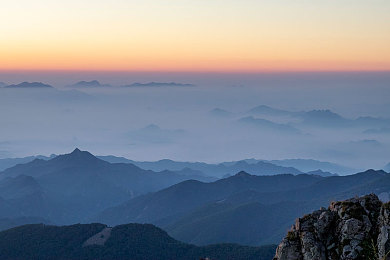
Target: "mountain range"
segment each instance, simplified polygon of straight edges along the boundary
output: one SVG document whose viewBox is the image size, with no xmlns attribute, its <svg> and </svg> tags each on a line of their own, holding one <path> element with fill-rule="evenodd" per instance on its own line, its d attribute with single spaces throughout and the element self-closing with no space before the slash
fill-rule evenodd
<svg viewBox="0 0 390 260">
<path fill-rule="evenodd" d="M 141 169 L 135 165 L 119 163 L 112 164 L 97 158 L 89 153 L 75 149 L 72 153 L 58 156 L 48 160 L 38 159 L 25 164 L 20 164 L 0 172 L 0 187 L 4 187 L 0 193 L 0 218 L 21 217 L 41 217 L 57 223 L 71 223 L 83 221 L 109 206 L 113 206 L 136 196 L 161 189 L 188 179 L 208 180 L 208 177 L 193 175 L 197 172 L 189 171 L 174 172 L 170 171 L 155 172 Z"/>
<path fill-rule="evenodd" d="M 293 112 L 285 110 L 274 108 L 264 105 L 259 105 L 247 111 L 248 114 L 257 115 L 277 116 L 299 116 L 303 113 L 301 112 Z"/>
<path fill-rule="evenodd" d="M 165 159 L 157 161 L 136 161 L 121 157 L 109 155 L 107 156 L 96 156 L 98 158 L 111 163 L 131 163 L 145 170 L 162 171 L 166 170 L 173 171 L 178 171 L 189 170 L 196 171 L 198 175 L 208 176 L 212 179 L 232 175 L 242 170 L 252 174 L 261 175 L 268 175 L 284 173 L 299 174 L 305 173 L 324 176 L 330 176 L 334 174 L 338 174 L 342 175 L 349 174 L 356 172 L 358 170 L 333 163 L 320 161 L 309 159 L 290 159 L 265 161 L 267 160 L 248 159 L 237 161 L 225 162 L 217 164 L 211 164 L 199 162 L 182 162 Z M 14 166 L 18 164 L 30 162 L 36 159 L 48 160 L 57 156 L 53 154 L 49 157 L 40 155 L 36 156 L 31 156 L 20 158 L 8 158 L 0 159 L 0 171 Z M 165 134 L 165 139 L 156 139 L 156 141 L 167 141 Z M 177 129 L 176 133 L 186 134 Z M 167 130 L 161 129 L 166 133 Z M 136 135 L 136 133 L 131 134 Z"/>
<path fill-rule="evenodd" d="M 62 90 L 47 84 L 39 82 L 21 82 L 23 83 L 8 85 L 0 88 L 1 93 L 0 98 L 0 102 L 15 104 L 17 101 L 18 107 L 13 109 L 17 110 L 22 107 L 22 104 L 26 106 L 39 106 L 36 104 L 44 104 L 48 105 L 53 104 L 60 105 L 67 104 L 71 104 L 73 105 L 80 102 L 86 104 L 94 99 L 91 95 L 75 89 Z"/>
<path fill-rule="evenodd" d="M 320 161 L 311 159 L 285 159 L 283 160 L 270 160 L 269 162 L 280 166 L 289 167 L 293 167 L 303 172 L 306 172 L 315 171 L 319 169 L 326 172 L 336 173 L 340 175 L 344 175 L 353 173 L 358 171 L 358 170 L 348 167 L 333 163 Z"/>
<path fill-rule="evenodd" d="M 182 162 L 165 159 L 153 162 L 143 161 L 134 161 L 123 157 L 109 156 L 98 156 L 98 158 L 111 162 L 131 163 L 141 168 L 150 170 L 159 171 L 166 169 L 175 171 L 187 168 L 202 172 L 205 176 L 226 177 L 235 174 L 240 171 L 245 171 L 251 174 L 258 175 L 267 175 L 284 174 L 288 173 L 293 174 L 301 174 L 305 173 L 323 176 L 328 176 L 335 175 L 335 173 L 344 174 L 350 174 L 357 171 L 347 167 L 332 163 L 306 159 L 291 159 L 270 161 L 253 159 L 248 159 L 237 161 L 225 162 L 217 164 L 211 164 L 200 162 Z"/>
<path fill-rule="evenodd" d="M 99 158 L 112 162 L 129 162 L 134 164 L 141 168 L 150 170 L 159 171 L 166 169 L 173 171 L 177 171 L 183 169 L 191 169 L 202 173 L 207 176 L 212 176 L 220 178 L 232 175 L 240 171 L 244 171 L 258 175 L 270 175 L 290 173 L 291 174 L 302 174 L 303 172 L 291 167 L 286 167 L 280 166 L 264 161 L 258 160 L 247 162 L 247 160 L 236 161 L 227 163 L 214 164 L 210 164 L 199 162 L 179 162 L 167 159 L 154 162 L 147 162 L 133 161 L 122 157 L 106 156 L 99 156 Z"/>
<path fill-rule="evenodd" d="M 111 85 L 107 84 L 102 84 L 98 81 L 96 80 L 92 80 L 90 81 L 80 81 L 74 84 L 66 86 L 68 87 L 75 88 L 86 88 L 107 87 L 111 87 Z"/>
<path fill-rule="evenodd" d="M 256 176 L 241 172 L 231 177 L 210 183 L 204 183 L 196 181 L 186 181 L 154 193 L 147 194 L 133 199 L 116 207 L 107 209 L 93 220 L 109 224 L 119 224 L 132 222 L 143 223 L 151 223 L 163 228 L 175 238 L 190 243 L 201 245 L 219 242 L 232 242 L 253 245 L 266 244 L 278 242 L 293 220 L 305 212 L 316 209 L 327 204 L 334 199 L 340 199 L 373 192 L 379 194 L 390 192 L 390 174 L 383 171 L 368 171 L 346 176 L 323 177 L 303 174 L 295 176 L 291 175 Z"/>
<path fill-rule="evenodd" d="M 210 111 L 209 110 L 209 114 L 215 117 L 226 118 L 232 117 L 233 115 L 234 114 L 226 110 L 219 108 L 215 108 Z"/>
<path fill-rule="evenodd" d="M 304 126 L 329 127 L 343 128 L 341 127 L 363 127 L 367 128 L 374 129 L 373 131 L 378 128 L 385 128 L 390 126 L 390 119 L 386 118 L 373 117 L 369 116 L 361 116 L 354 119 L 346 118 L 328 109 L 324 109 L 305 111 L 291 111 L 274 108 L 264 105 L 260 105 L 249 110 L 246 113 L 253 116 L 257 116 L 257 118 L 248 117 L 241 119 L 248 122 L 250 118 L 254 123 L 256 119 L 261 119 L 266 120 L 262 118 L 258 118 L 259 116 L 266 117 L 285 117 L 297 119 L 290 124 L 295 127 Z"/>
<path fill-rule="evenodd" d="M 21 82 L 23 83 L 9 85 L 3 86 L 6 88 L 39 88 L 54 88 L 50 85 L 39 82 Z"/>
<path fill-rule="evenodd" d="M 238 120 L 240 123 L 244 124 L 264 130 L 269 131 L 286 134 L 302 134 L 302 132 L 298 129 L 291 125 L 282 123 L 276 123 L 272 121 L 265 119 L 259 118 L 255 118 L 252 116 L 247 116 L 249 117 L 245 117 Z"/>
<path fill-rule="evenodd" d="M 0 218 L 5 228 L 25 223 L 35 223 L 40 220 L 44 223 L 63 224 L 98 222 L 113 225 L 134 223 L 150 223 L 164 229 L 175 239 L 200 246 L 217 243 L 236 243 L 255 246 L 279 242 L 289 225 L 294 219 L 304 213 L 325 205 L 332 200 L 373 193 L 385 200 L 390 198 L 390 173 L 371 170 L 351 175 L 322 177 L 317 174 L 304 174 L 296 169 L 280 166 L 267 162 L 251 160 L 210 165 L 199 163 L 182 163 L 167 161 L 157 163 L 144 162 L 144 166 L 157 167 L 177 167 L 175 171 L 169 170 L 159 171 L 145 170 L 131 163 L 127 159 L 109 156 L 99 159 L 88 152 L 75 149 L 72 153 L 34 160 L 24 164 L 19 164 L 0 172 Z M 204 175 L 204 168 L 226 175 L 238 169 L 260 169 L 269 175 L 262 176 L 252 175 L 242 171 L 232 176 L 217 180 Z M 197 165 L 198 169 L 181 167 Z M 288 169 L 294 174 L 282 174 Z"/>
</svg>

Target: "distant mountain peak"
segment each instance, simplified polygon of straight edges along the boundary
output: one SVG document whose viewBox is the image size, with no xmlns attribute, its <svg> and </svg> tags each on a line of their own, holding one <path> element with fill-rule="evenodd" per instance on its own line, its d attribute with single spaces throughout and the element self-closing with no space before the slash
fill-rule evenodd
<svg viewBox="0 0 390 260">
<path fill-rule="evenodd" d="M 235 176 L 240 177 L 245 177 L 252 176 L 250 174 L 244 171 L 242 171 L 238 172 Z"/>
<path fill-rule="evenodd" d="M 229 117 L 233 115 L 234 114 L 224 109 L 219 108 L 215 108 L 209 112 L 211 115 L 221 117 Z"/>
<path fill-rule="evenodd" d="M 78 148 L 75 148 L 71 153 L 67 154 L 60 155 L 50 160 L 51 161 L 63 161 L 77 163 L 82 162 L 80 163 L 91 162 L 97 162 L 108 163 L 104 161 L 99 159 L 89 152 L 87 151 L 83 151 Z"/>
<path fill-rule="evenodd" d="M 83 156 L 94 157 L 96 157 L 89 152 L 87 151 L 82 151 L 78 148 L 76 148 L 68 155 L 73 156 L 79 156 L 77 157 Z"/>
<path fill-rule="evenodd" d="M 326 177 L 332 176 L 336 176 L 338 175 L 330 172 L 324 171 L 320 169 L 317 170 L 315 170 L 307 172 L 306 174 L 319 176 Z"/>
<path fill-rule="evenodd" d="M 144 130 L 160 130 L 161 129 L 158 125 L 154 124 L 151 124 L 147 125 L 145 128 L 144 126 Z"/>
<path fill-rule="evenodd" d="M 389 163 L 385 166 L 384 166 L 383 170 L 387 172 L 390 172 L 390 163 Z"/>
<path fill-rule="evenodd" d="M 77 154 L 82 152 L 79 148 L 75 148 L 73 151 L 73 152 L 70 153 L 72 154 Z"/>
<path fill-rule="evenodd" d="M 342 118 L 339 114 L 335 113 L 332 111 L 328 109 L 315 109 L 317 110 L 312 110 L 307 112 L 307 115 L 312 116 L 320 117 L 325 118 L 331 118 L 336 119 L 334 118 L 340 119 Z"/>
<path fill-rule="evenodd" d="M 253 114 L 269 115 L 274 116 L 286 116 L 295 114 L 296 113 L 292 112 L 276 108 L 271 107 L 266 105 L 259 105 L 249 110 L 248 113 Z"/>
<path fill-rule="evenodd" d="M 40 158 L 36 158 L 31 161 L 32 164 L 36 164 L 41 163 L 47 161 L 45 160 Z"/>
<path fill-rule="evenodd" d="M 6 88 L 54 88 L 51 85 L 45 84 L 41 82 L 23 82 L 19 84 L 14 84 L 6 86 L 4 87 Z"/>
<path fill-rule="evenodd" d="M 82 80 L 84 81 L 80 81 L 72 85 L 68 86 L 69 87 L 81 87 L 81 88 L 85 87 L 89 88 L 100 87 L 110 87 L 110 85 L 108 84 L 103 84 L 101 83 L 97 80 L 86 81 Z"/>
<path fill-rule="evenodd" d="M 89 81 L 80 81 L 76 84 L 80 84 L 95 85 L 100 85 L 100 82 L 96 80 L 93 80 Z"/>
<path fill-rule="evenodd" d="M 379 174 L 384 175 L 388 174 L 383 170 L 379 170 L 369 169 L 364 172 L 362 173 L 367 174 Z"/>
</svg>

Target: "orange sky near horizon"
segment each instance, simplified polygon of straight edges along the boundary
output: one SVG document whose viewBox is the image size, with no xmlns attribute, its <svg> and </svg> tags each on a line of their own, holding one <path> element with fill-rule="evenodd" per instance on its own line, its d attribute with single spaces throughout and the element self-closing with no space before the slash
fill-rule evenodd
<svg viewBox="0 0 390 260">
<path fill-rule="evenodd" d="M 361 71 L 390 70 L 390 0 L 333 0 L 323 1 L 295 0 L 270 0 L 266 1 L 244 0 L 239 1 L 227 0 L 148 0 L 140 1 L 110 0 L 80 1 L 40 0 L 36 1 L 20 0 L 2 4 L 0 19 L 0 70 L 116 70 L 161 71 Z"/>
</svg>

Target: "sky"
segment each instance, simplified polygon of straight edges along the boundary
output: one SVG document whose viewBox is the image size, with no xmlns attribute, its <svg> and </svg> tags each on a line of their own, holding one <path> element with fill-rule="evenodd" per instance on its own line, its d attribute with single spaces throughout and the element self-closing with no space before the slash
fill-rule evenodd
<svg viewBox="0 0 390 260">
<path fill-rule="evenodd" d="M 36 154 L 66 153 L 77 147 L 98 154 L 112 154 L 138 160 L 157 160 L 167 158 L 175 160 L 217 162 L 249 158 L 266 159 L 308 158 L 339 163 L 357 169 L 380 168 L 389 162 L 390 146 L 390 87 L 390 0 L 168 0 L 60 0 L 2 0 L 0 4 L 0 85 L 17 84 L 24 81 L 49 83 L 55 88 L 45 90 L 0 88 L 0 158 L 26 156 Z M 305 116 L 278 117 L 260 114 L 251 114 L 250 109 L 260 105 L 296 112 L 331 109 L 355 127 L 347 127 L 337 122 L 308 123 Z M 126 88 L 122 86 L 138 82 L 144 83 L 153 81 L 195 84 L 191 88 Z M 81 80 L 97 80 L 112 87 L 86 89 L 69 86 Z M 219 117 L 212 113 L 216 108 L 226 110 L 227 117 Z"/>
<path fill-rule="evenodd" d="M 139 1 L 127 0 L 39 0 L 35 1 L 25 0 L 10 1 L 6 0 L 1 2 L 0 29 L 0 71 L 31 70 L 88 70 L 121 71 L 231 71 L 247 72 L 270 71 L 390 71 L 390 0 L 330 0 L 324 1 L 302 0 L 146 0 Z"/>
</svg>

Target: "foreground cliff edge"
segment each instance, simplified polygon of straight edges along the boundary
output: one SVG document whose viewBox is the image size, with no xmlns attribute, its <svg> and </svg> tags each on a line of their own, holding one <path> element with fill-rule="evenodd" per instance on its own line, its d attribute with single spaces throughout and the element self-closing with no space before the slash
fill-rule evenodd
<svg viewBox="0 0 390 260">
<path fill-rule="evenodd" d="M 296 220 L 296 222 L 277 248 L 274 260 L 298 260 L 302 259 L 309 260 L 332 260 L 343 259 L 347 260 L 360 259 L 376 259 L 385 260 L 390 259 L 390 203 L 382 203 L 375 194 L 371 194 L 358 198 L 354 198 L 338 202 L 332 202 L 328 209 L 323 208 Z"/>
</svg>

